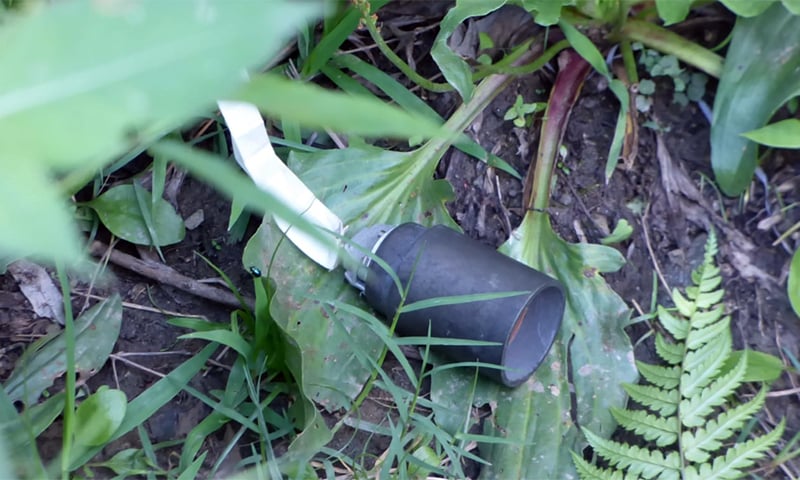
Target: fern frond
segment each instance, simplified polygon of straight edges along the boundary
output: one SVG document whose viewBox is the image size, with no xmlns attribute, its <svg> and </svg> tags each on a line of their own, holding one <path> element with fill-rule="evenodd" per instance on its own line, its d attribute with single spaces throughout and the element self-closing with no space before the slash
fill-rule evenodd
<svg viewBox="0 0 800 480">
<path fill-rule="evenodd" d="M 623 384 L 623 387 L 630 397 L 637 402 L 658 413 L 663 416 L 673 415 L 677 411 L 679 400 L 679 392 L 676 390 L 667 390 L 652 386 L 647 385 Z"/>
<path fill-rule="evenodd" d="M 698 468 L 692 467 L 687 468 L 684 474 L 684 480 L 723 480 L 740 478 L 743 474 L 742 470 L 753 465 L 756 460 L 763 456 L 763 453 L 778 441 L 782 435 L 785 427 L 785 418 L 775 429 L 764 435 L 736 445 L 729 449 L 726 454 L 715 458 L 712 464 L 705 463 Z"/>
<path fill-rule="evenodd" d="M 677 442 L 679 431 L 679 425 L 676 416 L 664 417 L 659 417 L 644 410 L 630 410 L 611 407 L 610 411 L 618 423 L 626 429 L 644 437 L 647 441 L 655 441 L 657 446 L 664 447 L 672 445 Z"/>
<path fill-rule="evenodd" d="M 692 397 L 699 390 L 707 386 L 718 374 L 721 368 L 730 356 L 732 348 L 732 341 L 730 331 L 726 330 L 716 337 L 712 339 L 699 350 L 688 352 L 683 363 L 684 371 L 680 378 L 680 392 L 685 397 Z"/>
<path fill-rule="evenodd" d="M 736 366 L 729 372 L 723 375 L 718 378 L 696 396 L 687 398 L 681 401 L 679 406 L 681 419 L 682 424 L 687 427 L 697 427 L 702 426 L 705 422 L 705 417 L 709 415 L 715 407 L 722 405 L 735 391 L 742 383 L 746 371 L 747 359 L 747 353 L 745 351 Z"/>
<path fill-rule="evenodd" d="M 692 278 L 693 284 L 697 286 L 699 292 L 706 292 L 711 291 L 717 288 L 721 285 L 722 279 L 719 268 L 713 264 L 707 264 L 698 275 L 693 275 Z"/>
<path fill-rule="evenodd" d="M 626 469 L 628 473 L 639 475 L 645 479 L 676 480 L 680 478 L 680 458 L 677 452 L 671 452 L 665 457 L 661 451 L 648 449 L 621 443 L 599 437 L 584 427 L 583 431 L 596 453 L 606 460 L 613 466 Z"/>
<path fill-rule="evenodd" d="M 675 306 L 677 310 L 682 316 L 686 318 L 690 318 L 695 313 L 696 307 L 695 302 L 683 296 L 680 291 L 675 288 L 674 287 L 671 293 L 671 297 Z"/>
<path fill-rule="evenodd" d="M 644 362 L 636 361 L 636 366 L 639 372 L 646 381 L 658 387 L 665 389 L 673 389 L 678 386 L 681 375 L 680 367 L 676 366 L 664 367 L 665 366 L 652 365 Z"/>
<path fill-rule="evenodd" d="M 690 326 L 689 321 L 672 314 L 669 310 L 659 305 L 657 308 L 657 313 L 659 321 L 670 334 L 677 340 L 685 340 L 690 330 Z"/>
<path fill-rule="evenodd" d="M 762 388 L 753 399 L 734 408 L 721 413 L 718 417 L 709 421 L 704 427 L 698 429 L 693 433 L 685 430 L 681 437 L 681 447 L 684 451 L 684 456 L 687 460 L 698 463 L 707 462 L 710 456 L 709 452 L 713 452 L 722 447 L 722 442 L 729 438 L 762 408 L 766 397 L 766 389 Z"/>
<path fill-rule="evenodd" d="M 720 269 L 713 263 L 717 248 L 715 233 L 709 233 L 703 264 L 691 273 L 694 285 L 685 289 L 685 295 L 675 289 L 671 294 L 675 309 L 657 308 L 657 318 L 670 335 L 656 334 L 655 342 L 656 352 L 668 365 L 661 366 L 635 362 L 647 385 L 622 384 L 631 399 L 647 408 L 638 410 L 611 408 L 611 412 L 618 424 L 640 438 L 642 442 L 654 442 L 658 448 L 652 449 L 605 439 L 583 428 L 583 432 L 597 455 L 607 462 L 607 468 L 592 465 L 573 453 L 577 469 L 582 479 L 628 479 L 627 475 L 636 475 L 646 479 L 697 480 L 738 478 L 780 438 L 785 427 L 784 420 L 771 433 L 728 447 L 724 445 L 764 406 L 767 388 L 763 388 L 752 400 L 741 404 L 731 400 L 736 390 L 744 381 L 748 362 L 748 354 L 745 350 L 733 368 L 724 366 L 732 354 L 731 317 L 725 315 L 721 301 L 724 294 Z"/>
<path fill-rule="evenodd" d="M 692 288 L 694 289 L 687 288 L 687 295 L 694 304 L 696 309 L 698 308 L 707 309 L 719 303 L 722 299 L 725 291 L 721 289 L 708 292 L 700 292 L 698 287 Z M 688 315 L 686 316 L 690 317 L 693 315 Z"/>
<path fill-rule="evenodd" d="M 689 333 L 686 342 L 687 348 L 690 350 L 696 350 L 702 347 L 706 343 L 726 331 L 730 331 L 730 316 L 725 316 L 724 318 L 717 322 L 699 329 L 692 328 Z"/>
<path fill-rule="evenodd" d="M 574 452 L 571 452 L 577 472 L 581 480 L 627 480 L 640 477 L 633 477 L 626 476 L 622 471 L 597 467 L 589 463 Z"/>
<path fill-rule="evenodd" d="M 722 305 L 719 305 L 709 310 L 697 312 L 690 318 L 690 322 L 693 328 L 701 328 L 711 324 L 719 320 L 724 315 L 724 309 Z"/>
<path fill-rule="evenodd" d="M 668 342 L 665 337 L 659 333 L 657 333 L 655 342 L 656 352 L 660 358 L 661 358 L 670 365 L 680 365 L 684 357 L 685 351 L 684 345 L 681 342 L 675 343 Z"/>
</svg>

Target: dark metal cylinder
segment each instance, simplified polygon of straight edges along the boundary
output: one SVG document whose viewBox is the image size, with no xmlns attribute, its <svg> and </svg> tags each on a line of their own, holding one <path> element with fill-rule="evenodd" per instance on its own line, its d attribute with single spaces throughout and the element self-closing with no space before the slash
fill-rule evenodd
<svg viewBox="0 0 800 480">
<path fill-rule="evenodd" d="M 524 382 L 542 362 L 559 330 L 564 310 L 565 299 L 561 283 L 453 230 L 443 226 L 428 228 L 411 222 L 394 227 L 378 241 L 372 252 L 390 266 L 408 291 L 406 305 L 422 300 L 448 296 L 524 291 L 524 294 L 481 301 L 438 306 L 402 313 L 398 319 L 397 334 L 409 336 L 428 336 L 437 337 L 486 341 L 499 343 L 491 346 L 444 346 L 435 348 L 456 361 L 476 361 L 499 366 L 503 368 L 481 368 L 481 373 L 507 386 L 514 387 Z M 370 305 L 389 319 L 393 318 L 401 302 L 401 295 L 390 275 L 376 261 L 368 262 L 364 283 L 364 294 Z"/>
</svg>

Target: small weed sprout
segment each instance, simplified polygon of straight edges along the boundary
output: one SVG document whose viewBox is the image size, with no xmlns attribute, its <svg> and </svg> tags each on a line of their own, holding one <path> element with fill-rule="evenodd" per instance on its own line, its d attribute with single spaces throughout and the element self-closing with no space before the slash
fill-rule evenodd
<svg viewBox="0 0 800 480">
<path fill-rule="evenodd" d="M 504 120 L 513 120 L 514 126 L 521 128 L 528 127 L 531 125 L 532 119 L 531 114 L 545 110 L 547 103 L 543 102 L 525 103 L 522 95 L 518 94 L 515 103 L 504 115 Z"/>
<path fill-rule="evenodd" d="M 685 107 L 690 101 L 697 102 L 703 98 L 708 80 L 707 74 L 697 72 L 688 72 L 680 66 L 677 57 L 670 55 L 665 55 L 655 50 L 645 48 L 642 44 L 637 42 L 632 45 L 633 51 L 640 51 L 639 62 L 649 74 L 652 79 L 642 79 L 639 83 L 635 103 L 638 110 L 643 113 L 648 112 L 652 106 L 652 97 L 655 92 L 655 83 L 652 78 L 663 76 L 670 77 L 673 82 L 673 102 Z"/>
</svg>

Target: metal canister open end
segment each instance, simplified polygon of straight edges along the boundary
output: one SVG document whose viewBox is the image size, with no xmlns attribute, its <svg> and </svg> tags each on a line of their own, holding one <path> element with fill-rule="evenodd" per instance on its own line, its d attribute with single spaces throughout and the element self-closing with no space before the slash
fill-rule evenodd
<svg viewBox="0 0 800 480">
<path fill-rule="evenodd" d="M 401 293 L 388 271 L 381 266 L 383 262 L 397 275 L 403 287 L 408 289 L 404 304 L 444 297 L 481 294 L 498 294 L 495 298 L 434 306 L 402 313 L 398 319 L 397 333 L 401 335 L 434 337 L 492 342 L 492 344 L 438 346 L 438 350 L 455 361 L 484 363 L 480 373 L 509 387 L 518 386 L 530 377 L 544 359 L 560 328 L 565 305 L 563 286 L 554 279 L 444 226 L 424 227 L 413 222 L 397 226 L 379 225 L 358 232 L 346 249 L 346 280 L 361 291 L 369 304 L 386 318 L 393 318 L 401 303 Z M 501 296 L 509 292 L 519 292 L 509 296 Z"/>
</svg>

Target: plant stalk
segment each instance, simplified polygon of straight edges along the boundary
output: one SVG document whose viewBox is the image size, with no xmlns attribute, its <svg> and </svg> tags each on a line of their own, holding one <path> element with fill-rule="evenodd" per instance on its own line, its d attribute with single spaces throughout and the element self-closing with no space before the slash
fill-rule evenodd
<svg viewBox="0 0 800 480">
<path fill-rule="evenodd" d="M 530 184 L 531 192 L 528 197 L 528 209 L 537 212 L 545 211 L 549 205 L 551 179 L 559 148 L 572 107 L 577 99 L 584 81 L 590 70 L 590 65 L 576 52 L 571 49 L 562 53 L 559 57 L 559 71 L 556 77 L 550 96 L 541 131 L 539 148 L 537 152 L 535 168 L 531 182 L 526 182 L 526 189 Z"/>
<path fill-rule="evenodd" d="M 61 461 L 61 475 L 63 480 L 69 480 L 71 454 L 75 424 L 75 391 L 76 379 L 75 356 L 75 331 L 71 300 L 70 285 L 64 264 L 60 262 L 57 265 L 57 272 L 63 297 L 64 314 L 65 318 L 64 333 L 66 341 L 65 356 L 66 367 L 65 380 L 65 403 L 63 415 L 63 427 Z"/>
<path fill-rule="evenodd" d="M 715 53 L 664 28 L 651 23 L 630 18 L 622 27 L 619 32 L 623 39 L 640 42 L 648 47 L 658 50 L 663 53 L 673 55 L 683 62 L 693 66 L 716 78 L 721 76 L 723 65 L 723 58 Z"/>
</svg>

